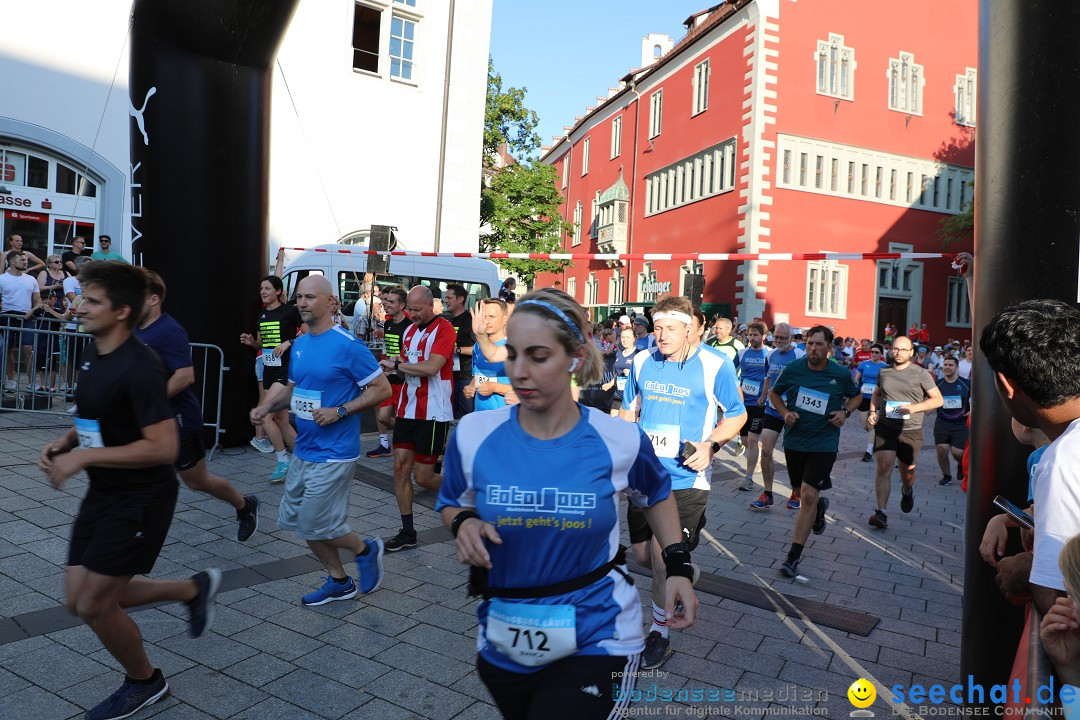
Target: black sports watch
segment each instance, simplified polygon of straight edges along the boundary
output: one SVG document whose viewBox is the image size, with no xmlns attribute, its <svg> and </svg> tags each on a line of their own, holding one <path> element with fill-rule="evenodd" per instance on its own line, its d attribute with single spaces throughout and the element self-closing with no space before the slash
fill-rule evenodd
<svg viewBox="0 0 1080 720">
<path fill-rule="evenodd" d="M 710 446 L 711 450 L 714 455 L 718 453 L 721 450 L 722 446 L 721 444 L 715 441 L 711 441 Z"/>
<path fill-rule="evenodd" d="M 850 418 L 851 414 L 851 411 L 845 407 L 840 408 L 844 413 L 846 418 Z"/>
<path fill-rule="evenodd" d="M 342 405 L 337 408 L 337 414 L 339 418 L 344 418 L 348 416 L 349 412 L 345 406 Z"/>
</svg>

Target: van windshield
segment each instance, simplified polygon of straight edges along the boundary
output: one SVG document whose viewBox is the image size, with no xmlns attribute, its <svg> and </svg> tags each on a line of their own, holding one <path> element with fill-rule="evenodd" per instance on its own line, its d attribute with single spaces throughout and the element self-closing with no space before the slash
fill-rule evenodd
<svg viewBox="0 0 1080 720">
<path fill-rule="evenodd" d="M 423 285 L 430 288 L 434 297 L 441 298 L 445 296 L 447 285 L 459 282 L 470 292 L 466 307 L 471 307 L 480 300 L 491 296 L 491 289 L 485 284 L 474 282 L 464 282 L 454 279 L 432 278 L 386 274 L 375 275 L 375 285 L 379 290 L 399 285 L 407 291 L 417 285 Z M 338 276 L 338 294 L 342 302 L 344 315 L 353 315 L 357 301 L 361 296 L 362 291 L 366 294 L 371 291 L 369 287 L 365 287 L 365 275 L 350 271 L 339 271 Z"/>
</svg>

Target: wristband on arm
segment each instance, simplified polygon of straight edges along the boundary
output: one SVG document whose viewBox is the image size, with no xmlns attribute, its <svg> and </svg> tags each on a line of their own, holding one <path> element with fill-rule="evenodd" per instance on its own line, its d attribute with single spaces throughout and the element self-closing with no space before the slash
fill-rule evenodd
<svg viewBox="0 0 1080 720">
<path fill-rule="evenodd" d="M 691 555 L 685 543 L 680 542 L 668 546 L 662 551 L 662 555 L 665 565 L 666 573 L 668 577 L 683 577 L 693 580 L 693 568 L 691 562 Z"/>
<path fill-rule="evenodd" d="M 479 515 L 475 512 L 471 510 L 464 510 L 455 516 L 451 523 L 451 531 L 454 538 L 457 537 L 461 524 L 468 519 L 473 518 L 479 519 Z"/>
</svg>

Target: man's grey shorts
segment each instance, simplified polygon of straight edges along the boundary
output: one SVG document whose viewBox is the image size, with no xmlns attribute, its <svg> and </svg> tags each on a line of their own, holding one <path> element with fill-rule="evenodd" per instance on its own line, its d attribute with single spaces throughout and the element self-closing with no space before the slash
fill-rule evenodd
<svg viewBox="0 0 1080 720">
<path fill-rule="evenodd" d="M 294 456 L 290 464 L 279 509 L 278 529 L 293 531 L 301 540 L 331 540 L 352 532 L 347 522 L 348 504 L 355 462 L 310 462 Z"/>
</svg>

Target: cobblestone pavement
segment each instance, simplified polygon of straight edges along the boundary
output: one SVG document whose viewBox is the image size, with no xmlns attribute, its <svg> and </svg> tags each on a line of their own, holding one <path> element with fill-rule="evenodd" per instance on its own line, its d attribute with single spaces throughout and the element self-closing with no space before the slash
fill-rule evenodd
<svg viewBox="0 0 1080 720">
<path fill-rule="evenodd" d="M 295 537 L 274 527 L 282 487 L 266 481 L 275 460 L 246 446 L 218 452 L 210 470 L 229 478 L 241 492 L 260 494 L 261 529 L 247 543 L 236 543 L 233 511 L 220 502 L 182 487 L 173 525 L 152 577 L 182 578 L 210 565 L 227 571 L 214 630 L 196 641 L 187 638 L 184 606 L 170 605 L 133 610 L 153 663 L 162 668 L 172 688 L 168 697 L 135 717 L 167 720 L 348 718 L 495 718 L 499 716 L 475 671 L 475 605 L 463 592 L 467 575 L 434 511 L 431 493 L 420 493 L 416 519 L 422 546 L 386 557 L 384 587 L 369 596 L 314 608 L 301 607 L 299 597 L 321 583 L 320 566 Z M 941 488 L 928 420 L 912 514 L 901 514 L 896 474 L 887 531 L 867 527 L 872 507 L 873 464 L 861 462 L 866 434 L 853 419 L 844 429 L 825 535 L 811 537 L 801 566 L 807 585 L 784 579 L 777 571 L 788 550 L 795 513 L 779 502 L 788 480 L 778 451 L 777 507 L 758 514 L 745 509 L 760 491 L 738 492 L 742 463 L 727 446 L 717 461 L 705 538 L 694 560 L 718 580 L 761 585 L 881 619 L 866 637 L 841 631 L 774 609 L 763 609 L 703 591 L 698 623 L 673 636 L 674 656 L 653 676 L 640 677 L 632 714 L 696 717 L 786 712 L 846 717 L 852 709 L 845 691 L 860 676 L 878 684 L 877 716 L 893 714 L 886 690 L 896 684 L 951 685 L 959 680 L 964 495 L 956 483 Z M 85 625 L 62 612 L 62 576 L 70 524 L 87 485 L 80 475 L 54 491 L 35 466 L 41 446 L 67 426 L 63 416 L 8 412 L 0 415 L 0 718 L 7 720 L 61 720 L 78 717 L 114 690 L 121 678 L 119 668 Z M 390 458 L 359 462 L 349 511 L 355 531 L 390 537 L 400 524 L 390 488 Z M 648 602 L 649 578 L 641 576 L 636 585 Z M 374 436 L 364 435 L 364 449 L 373 448 Z"/>
</svg>

